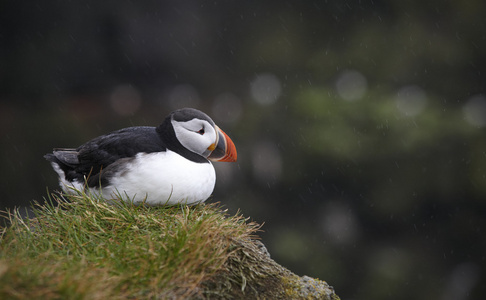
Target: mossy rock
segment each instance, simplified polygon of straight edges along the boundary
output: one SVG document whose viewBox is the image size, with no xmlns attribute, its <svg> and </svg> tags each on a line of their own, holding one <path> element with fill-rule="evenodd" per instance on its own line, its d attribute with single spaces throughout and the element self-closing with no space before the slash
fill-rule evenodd
<svg viewBox="0 0 486 300">
<path fill-rule="evenodd" d="M 260 226 L 239 215 L 230 216 L 216 204 L 204 204 L 193 206 L 153 207 L 135 206 L 123 201 L 108 203 L 100 197 L 79 192 L 76 196 L 55 195 L 43 204 L 36 204 L 33 209 L 36 218 L 28 220 L 22 218 L 19 211 L 6 213 L 10 226 L 1 229 L 0 237 L 0 299 L 262 299 L 339 299 L 327 283 L 307 276 L 299 277 L 272 260 L 264 245 L 259 241 L 256 234 Z"/>
<path fill-rule="evenodd" d="M 211 278 L 202 283 L 204 296 L 195 297 L 195 299 L 315 299 L 338 300 L 339 298 L 334 292 L 333 288 L 323 281 L 306 276 L 300 277 L 290 271 L 273 260 L 263 243 L 258 240 L 242 240 L 233 242 L 234 251 L 222 268 L 222 271 Z"/>
</svg>

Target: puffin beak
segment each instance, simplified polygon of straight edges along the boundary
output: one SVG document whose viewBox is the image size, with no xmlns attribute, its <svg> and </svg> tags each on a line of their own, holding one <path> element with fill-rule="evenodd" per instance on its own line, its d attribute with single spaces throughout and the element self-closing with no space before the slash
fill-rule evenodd
<svg viewBox="0 0 486 300">
<path fill-rule="evenodd" d="M 208 158 L 213 161 L 230 162 L 235 162 L 237 159 L 237 152 L 235 146 L 233 142 L 226 133 L 221 130 L 218 126 L 215 126 L 218 137 L 216 143 L 211 146 L 207 149 L 212 151 Z"/>
</svg>

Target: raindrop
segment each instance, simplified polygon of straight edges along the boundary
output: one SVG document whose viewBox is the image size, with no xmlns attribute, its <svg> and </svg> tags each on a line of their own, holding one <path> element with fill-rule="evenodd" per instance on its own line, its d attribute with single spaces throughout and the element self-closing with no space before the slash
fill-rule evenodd
<svg viewBox="0 0 486 300">
<path fill-rule="evenodd" d="M 256 78 L 251 82 L 250 87 L 250 92 L 254 100 L 258 103 L 262 105 L 269 105 L 275 103 L 281 95 L 282 89 L 280 81 L 274 74 L 268 73 L 264 73 L 256 76 Z"/>
</svg>

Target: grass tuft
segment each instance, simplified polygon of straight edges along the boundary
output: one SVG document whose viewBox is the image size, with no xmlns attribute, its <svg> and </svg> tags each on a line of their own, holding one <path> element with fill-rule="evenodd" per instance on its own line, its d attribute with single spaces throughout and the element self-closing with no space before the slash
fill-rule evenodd
<svg viewBox="0 0 486 300">
<path fill-rule="evenodd" d="M 252 239 L 260 226 L 250 222 L 240 215 L 230 216 L 216 204 L 204 204 L 193 206 L 150 207 L 133 205 L 120 200 L 108 203 L 97 196 L 79 192 L 74 195 L 51 194 L 44 205 L 34 204 L 35 219 L 22 219 L 18 210 L 5 213 L 11 225 L 1 230 L 0 263 L 0 299 L 85 299 L 172 298 L 203 297 L 206 293 L 202 286 L 223 270 L 226 263 L 234 254 L 236 241 Z"/>
<path fill-rule="evenodd" d="M 45 204 L 34 204 L 35 219 L 23 219 L 18 210 L 3 213 L 10 225 L 0 229 L 0 299 L 323 299 L 332 300 L 339 299 L 326 282 L 306 277 L 297 276 L 271 259 L 265 247 L 255 236 L 261 226 L 250 222 L 239 214 L 231 216 L 217 204 L 183 205 L 155 207 L 138 206 L 119 200 L 107 202 L 98 196 L 78 191 L 75 195 L 50 194 Z"/>
</svg>

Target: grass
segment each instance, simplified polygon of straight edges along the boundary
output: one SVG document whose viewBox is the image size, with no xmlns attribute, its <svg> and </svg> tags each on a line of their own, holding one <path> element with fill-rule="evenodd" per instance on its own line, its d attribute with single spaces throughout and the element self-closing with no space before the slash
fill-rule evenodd
<svg viewBox="0 0 486 300">
<path fill-rule="evenodd" d="M 263 245 L 255 238 L 260 226 L 247 220 L 239 214 L 230 215 L 217 204 L 186 205 L 157 207 L 135 206 L 121 200 L 109 203 L 95 195 L 78 192 L 74 195 L 51 194 L 44 205 L 34 204 L 35 219 L 23 219 L 18 210 L 4 213 L 11 225 L 0 230 L 0 299 L 237 299 L 241 298 L 250 299 L 338 299 L 326 282 L 312 279 L 310 287 L 308 278 L 304 280 L 271 260 Z"/>
<path fill-rule="evenodd" d="M 198 289 L 202 282 L 218 272 L 232 253 L 231 245 L 233 240 L 250 239 L 258 229 L 258 225 L 249 222 L 240 215 L 230 216 L 216 204 L 189 206 L 155 207 L 137 206 L 121 201 L 109 204 L 93 195 L 88 195 L 80 192 L 73 196 L 51 195 L 44 205 L 36 204 L 34 208 L 35 218 L 31 220 L 22 219 L 18 211 L 7 213 L 12 226 L 3 229 L 0 252 L 0 299 L 50 298 L 92 299 L 121 298 L 153 298 L 188 297 L 202 292 Z"/>
</svg>

